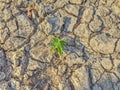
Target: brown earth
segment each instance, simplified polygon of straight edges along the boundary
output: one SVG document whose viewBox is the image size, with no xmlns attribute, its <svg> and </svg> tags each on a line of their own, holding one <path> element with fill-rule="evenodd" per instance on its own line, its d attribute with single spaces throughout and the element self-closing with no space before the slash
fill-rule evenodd
<svg viewBox="0 0 120 90">
<path fill-rule="evenodd" d="M 120 0 L 0 0 L 0 90 L 120 90 Z M 55 53 L 50 51 L 50 44 L 52 34 L 61 38 L 65 38 L 67 43 L 63 48 L 63 54 L 58 58 Z"/>
</svg>

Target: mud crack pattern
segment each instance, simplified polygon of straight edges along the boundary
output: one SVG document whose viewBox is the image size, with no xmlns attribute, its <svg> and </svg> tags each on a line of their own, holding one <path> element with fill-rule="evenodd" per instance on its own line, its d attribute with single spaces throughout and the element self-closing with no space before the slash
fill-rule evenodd
<svg viewBox="0 0 120 90">
<path fill-rule="evenodd" d="M 0 90 L 120 90 L 120 0 L 0 0 Z M 51 40 L 51 35 L 55 35 L 62 38 L 66 38 L 67 44 L 63 48 L 64 50 L 63 55 L 59 58 L 52 52 L 50 52 L 50 48 L 49 44 Z"/>
</svg>

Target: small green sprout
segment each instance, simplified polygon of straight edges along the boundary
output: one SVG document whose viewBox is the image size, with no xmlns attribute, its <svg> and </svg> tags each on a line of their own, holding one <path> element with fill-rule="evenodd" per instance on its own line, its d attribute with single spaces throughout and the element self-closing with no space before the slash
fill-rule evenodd
<svg viewBox="0 0 120 90">
<path fill-rule="evenodd" d="M 57 51 L 57 52 L 60 56 L 63 52 L 62 48 L 64 47 L 62 46 L 66 44 L 66 42 L 64 38 L 60 39 L 58 37 L 54 36 L 53 35 L 53 39 L 51 43 L 50 44 L 51 48 L 52 46 L 51 50 Z"/>
</svg>

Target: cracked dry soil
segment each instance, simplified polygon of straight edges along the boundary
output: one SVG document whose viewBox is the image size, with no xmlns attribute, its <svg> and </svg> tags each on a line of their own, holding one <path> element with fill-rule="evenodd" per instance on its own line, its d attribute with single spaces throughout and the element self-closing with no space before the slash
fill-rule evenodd
<svg viewBox="0 0 120 90">
<path fill-rule="evenodd" d="M 120 0 L 0 0 L 0 90 L 120 90 Z M 55 52 L 50 52 L 50 48 L 49 44 L 51 40 L 50 35 L 55 35 L 62 38 L 66 38 L 67 44 L 63 47 L 64 51 L 61 57 L 59 58 L 53 53 Z"/>
</svg>

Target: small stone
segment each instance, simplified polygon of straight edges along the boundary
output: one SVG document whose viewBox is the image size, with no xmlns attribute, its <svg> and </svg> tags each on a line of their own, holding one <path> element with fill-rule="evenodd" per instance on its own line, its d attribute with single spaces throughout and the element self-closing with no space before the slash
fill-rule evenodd
<svg viewBox="0 0 120 90">
<path fill-rule="evenodd" d="M 49 17 L 47 21 L 49 22 L 52 27 L 52 32 L 56 32 L 59 28 L 59 19 L 56 17 Z"/>
<path fill-rule="evenodd" d="M 120 52 L 120 39 L 117 43 L 116 50 L 118 52 Z"/>
<path fill-rule="evenodd" d="M 62 26 L 62 30 L 61 28 L 62 32 L 67 32 L 68 30 L 68 28 L 71 23 L 71 18 L 69 17 L 64 17 L 63 20 L 64 24 Z"/>
<path fill-rule="evenodd" d="M 18 28 L 16 22 L 14 18 L 12 21 L 11 19 L 8 23 L 7 21 L 7 25 L 11 33 L 15 34 L 15 32 L 17 29 Z"/>
<path fill-rule="evenodd" d="M 69 0 L 56 0 L 56 2 L 55 7 L 58 8 L 58 7 L 62 7 L 67 4 Z"/>
<path fill-rule="evenodd" d="M 7 60 L 3 57 L 1 58 L 0 59 L 0 68 L 4 66 L 5 64 L 5 60 Z"/>
<path fill-rule="evenodd" d="M 11 81 L 8 81 L 6 89 L 9 90 L 16 90 L 15 84 Z"/>
<path fill-rule="evenodd" d="M 81 67 L 80 69 L 74 70 L 76 71 L 72 74 L 71 81 L 73 84 L 75 88 L 75 90 L 89 90 L 88 82 L 88 78 L 89 78 L 86 71 L 85 67 Z"/>
<path fill-rule="evenodd" d="M 102 59 L 101 63 L 105 69 L 110 70 L 112 67 L 112 63 L 110 59 L 109 58 L 109 57 L 105 58 L 100 58 Z"/>
<path fill-rule="evenodd" d="M 18 58 L 15 62 L 16 67 L 17 66 L 20 66 L 21 62 L 20 58 L 19 60 Z"/>
<path fill-rule="evenodd" d="M 102 90 L 101 87 L 100 87 L 97 85 L 96 84 L 93 88 L 93 90 Z"/>
<path fill-rule="evenodd" d="M 111 12 L 108 8 L 101 6 L 100 6 L 97 11 L 96 13 L 99 15 L 104 17 L 110 14 Z"/>
<path fill-rule="evenodd" d="M 4 9 L 3 14 L 3 18 L 5 21 L 9 20 L 12 16 L 10 9 Z"/>
<path fill-rule="evenodd" d="M 120 63 L 117 68 L 117 70 L 120 74 Z"/>
<path fill-rule="evenodd" d="M 79 6 L 69 5 L 68 4 L 65 8 L 68 12 L 76 16 L 78 15 L 79 11 Z"/>
<path fill-rule="evenodd" d="M 9 30 L 6 28 L 2 29 L 0 29 L 0 43 L 4 43 L 9 36 Z"/>
<path fill-rule="evenodd" d="M 4 72 L 0 72 L 0 81 L 5 79 L 6 76 Z"/>
<path fill-rule="evenodd" d="M 5 25 L 5 23 L 1 22 L 0 23 L 0 29 L 3 29 Z"/>
<path fill-rule="evenodd" d="M 82 23 L 87 23 L 85 22 L 89 23 L 91 19 L 92 17 L 93 19 L 93 15 L 94 11 L 92 7 L 88 7 L 90 8 L 86 8 L 83 13 L 81 20 Z M 87 19 L 86 20 L 86 18 L 87 18 Z"/>
<path fill-rule="evenodd" d="M 5 54 L 3 50 L 0 50 L 0 58 L 5 56 Z"/>
<path fill-rule="evenodd" d="M 71 3 L 79 4 L 83 4 L 81 3 L 85 0 L 70 0 Z"/>
<path fill-rule="evenodd" d="M 101 31 L 103 28 L 104 27 L 103 22 L 100 16 L 95 16 L 93 21 L 89 24 L 89 28 L 94 32 Z"/>
</svg>

